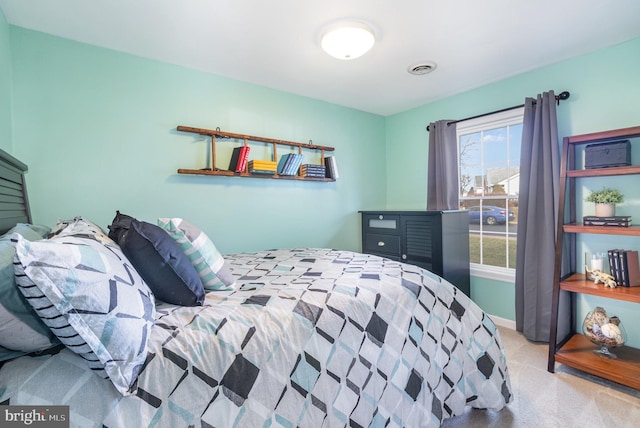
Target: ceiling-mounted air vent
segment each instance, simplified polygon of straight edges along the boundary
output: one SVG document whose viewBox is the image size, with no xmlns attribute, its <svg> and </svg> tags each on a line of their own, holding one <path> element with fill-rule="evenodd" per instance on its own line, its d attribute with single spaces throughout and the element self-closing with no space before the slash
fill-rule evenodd
<svg viewBox="0 0 640 428">
<path fill-rule="evenodd" d="M 407 70 L 410 74 L 417 75 L 422 75 L 427 74 L 431 72 L 436 69 L 437 65 L 433 62 L 421 62 L 408 66 Z"/>
</svg>

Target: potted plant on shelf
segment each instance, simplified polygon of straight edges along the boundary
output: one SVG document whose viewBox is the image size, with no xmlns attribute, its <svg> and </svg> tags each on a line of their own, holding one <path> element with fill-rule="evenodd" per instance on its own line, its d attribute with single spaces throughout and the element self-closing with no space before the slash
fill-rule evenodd
<svg viewBox="0 0 640 428">
<path fill-rule="evenodd" d="M 594 202 L 596 209 L 596 216 L 601 217 L 611 217 L 615 216 L 615 204 L 622 203 L 624 199 L 622 194 L 616 189 L 606 188 L 606 187 L 598 191 L 592 192 L 585 200 L 588 202 Z"/>
</svg>

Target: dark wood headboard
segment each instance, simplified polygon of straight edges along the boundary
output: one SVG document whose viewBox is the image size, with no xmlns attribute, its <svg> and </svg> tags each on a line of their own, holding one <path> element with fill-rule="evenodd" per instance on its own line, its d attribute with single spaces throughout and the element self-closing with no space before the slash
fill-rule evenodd
<svg viewBox="0 0 640 428">
<path fill-rule="evenodd" d="M 18 223 L 31 223 L 31 215 L 28 200 L 24 174 L 28 171 L 27 165 L 23 163 L 8 153 L 0 149 L 0 234 L 6 232 Z"/>
</svg>

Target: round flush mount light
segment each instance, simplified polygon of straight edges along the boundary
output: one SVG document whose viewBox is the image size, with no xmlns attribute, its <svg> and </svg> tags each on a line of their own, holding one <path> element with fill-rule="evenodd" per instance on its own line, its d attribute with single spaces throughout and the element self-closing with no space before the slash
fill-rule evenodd
<svg viewBox="0 0 640 428">
<path fill-rule="evenodd" d="M 321 38 L 321 46 L 323 50 L 333 57 L 342 60 L 349 60 L 357 58 L 363 55 L 371 49 L 375 42 L 375 36 L 370 27 L 363 23 L 357 22 L 343 22 L 334 25 L 327 29 L 323 34 Z"/>
<path fill-rule="evenodd" d="M 413 64 L 408 67 L 407 70 L 410 74 L 417 75 L 422 75 L 427 74 L 433 71 L 437 68 L 437 63 L 430 61 L 425 61 Z"/>
</svg>

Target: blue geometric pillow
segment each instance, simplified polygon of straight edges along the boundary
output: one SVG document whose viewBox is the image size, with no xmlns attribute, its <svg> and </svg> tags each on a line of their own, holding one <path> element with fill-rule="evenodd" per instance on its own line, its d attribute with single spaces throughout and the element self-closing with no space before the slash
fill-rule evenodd
<svg viewBox="0 0 640 428">
<path fill-rule="evenodd" d="M 142 367 L 147 355 L 146 347 L 155 316 L 155 301 L 152 293 L 116 244 L 104 234 L 98 232 L 93 235 L 82 233 L 78 235 L 64 235 L 41 241 L 29 242 L 16 233 L 12 239 L 16 239 L 15 272 L 17 285 L 40 317 L 67 348 L 83 357 L 95 373 L 105 378 L 109 378 L 117 390 L 126 395 L 131 393 L 130 389 Z"/>
<path fill-rule="evenodd" d="M 235 284 L 235 279 L 231 273 L 223 257 L 214 244 L 202 230 L 180 218 L 159 218 L 157 221 L 159 227 L 165 230 L 176 242 L 188 257 L 198 273 L 206 290 L 230 290 L 234 288 Z"/>
</svg>

